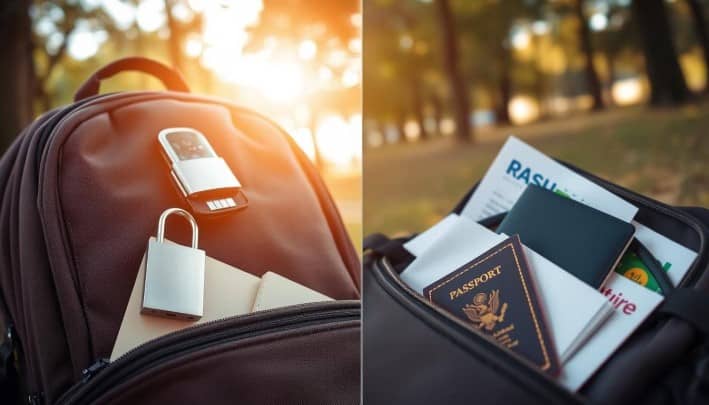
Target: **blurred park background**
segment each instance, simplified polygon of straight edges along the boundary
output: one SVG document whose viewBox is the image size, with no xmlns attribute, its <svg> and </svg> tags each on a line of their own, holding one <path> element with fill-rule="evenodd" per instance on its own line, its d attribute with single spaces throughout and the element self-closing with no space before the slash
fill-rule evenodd
<svg viewBox="0 0 709 405">
<path fill-rule="evenodd" d="M 709 62 L 709 35 L 706 24 L 707 0 L 364 0 L 364 232 L 386 232 L 390 234 L 422 231 L 448 213 L 472 185 L 481 178 L 507 136 L 513 133 L 544 152 L 636 191 L 671 204 L 709 206 L 709 107 L 707 77 Z"/>
<path fill-rule="evenodd" d="M 88 76 L 103 65 L 121 57 L 139 55 L 165 62 L 183 72 L 193 92 L 222 97 L 271 117 L 287 130 L 318 167 L 331 188 L 355 243 L 361 243 L 361 154 L 362 150 L 361 79 L 361 12 L 358 0 L 317 2 L 302 0 L 3 0 L 0 4 L 0 86 L 3 94 L 0 106 L 0 147 L 4 150 L 20 130 L 42 112 L 71 102 L 74 93 Z M 143 75 L 126 73 L 108 81 L 101 91 L 163 89 L 158 81 Z"/>
</svg>

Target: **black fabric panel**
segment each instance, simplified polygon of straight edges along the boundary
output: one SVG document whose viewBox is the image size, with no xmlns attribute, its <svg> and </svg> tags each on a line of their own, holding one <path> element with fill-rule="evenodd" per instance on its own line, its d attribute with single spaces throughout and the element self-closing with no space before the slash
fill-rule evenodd
<svg viewBox="0 0 709 405">
<path fill-rule="evenodd" d="M 449 331 L 445 334 L 402 305 L 385 290 L 372 272 L 372 259 L 365 259 L 363 308 L 364 312 L 363 349 L 363 403 L 370 405 L 419 404 L 531 404 L 577 403 L 578 398 L 570 395 L 560 395 L 543 376 L 529 376 L 529 371 L 511 370 L 500 361 L 492 361 L 469 351 L 455 343 Z"/>
<path fill-rule="evenodd" d="M 691 215 L 700 221 L 705 229 L 705 232 L 709 233 L 709 209 L 700 207 L 680 207 L 679 209 Z"/>
<path fill-rule="evenodd" d="M 662 313 L 679 318 L 688 322 L 697 330 L 703 333 L 705 337 L 709 337 L 709 293 L 695 289 L 685 288 L 679 288 L 666 298 L 659 310 Z"/>
<path fill-rule="evenodd" d="M 655 231 L 680 244 L 696 252 L 700 250 L 700 240 L 697 233 L 694 229 L 688 228 L 687 224 L 674 218 L 661 214 L 654 210 L 645 207 L 641 207 L 635 218 L 637 222 L 641 223 Z"/>
<path fill-rule="evenodd" d="M 634 251 L 645 265 L 658 284 L 662 292 L 665 296 L 672 292 L 675 288 L 667 273 L 663 269 L 661 264 L 645 246 L 635 238 L 628 250 Z"/>
<path fill-rule="evenodd" d="M 592 399 L 594 403 L 605 404 L 616 404 L 621 405 L 635 403 L 655 388 L 668 372 L 678 365 L 696 343 L 696 335 L 689 324 L 680 320 L 672 319 L 657 330 L 647 330 L 643 333 L 636 333 L 609 359 L 584 388 L 582 393 Z M 690 384 L 691 380 L 685 383 Z"/>
</svg>

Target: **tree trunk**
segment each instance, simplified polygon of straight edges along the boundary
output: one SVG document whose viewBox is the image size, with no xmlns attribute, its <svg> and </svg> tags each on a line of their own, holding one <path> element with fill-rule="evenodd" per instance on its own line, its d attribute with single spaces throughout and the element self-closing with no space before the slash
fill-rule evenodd
<svg viewBox="0 0 709 405">
<path fill-rule="evenodd" d="M 665 4 L 663 0 L 632 0 L 632 12 L 638 27 L 644 51 L 646 68 L 651 90 L 651 106 L 671 106 L 678 105 L 687 101 L 689 96 L 684 76 L 680 68 Z"/>
<path fill-rule="evenodd" d="M 534 77 L 533 92 L 539 106 L 539 119 L 543 119 L 547 113 L 545 104 L 547 89 L 547 79 L 545 74 L 540 67 L 538 61 L 545 57 L 540 53 L 540 41 L 536 35 L 533 42 L 534 50 L 533 56 L 534 55 L 533 67 Z"/>
<path fill-rule="evenodd" d="M 54 70 L 60 63 L 67 51 L 69 41 L 76 27 L 75 23 L 77 18 L 76 13 L 73 9 L 65 11 L 65 18 L 69 22 L 66 29 L 62 32 L 63 38 L 62 43 L 53 55 L 47 55 L 48 59 L 43 72 L 35 71 L 35 98 L 39 101 L 40 105 L 41 111 L 47 111 L 51 109 L 51 102 L 52 100 L 49 87 L 49 80 Z"/>
<path fill-rule="evenodd" d="M 535 66 L 534 71 L 534 81 L 533 88 L 534 96 L 538 103 L 539 110 L 539 114 L 538 119 L 540 120 L 545 118 L 547 114 L 546 103 L 546 79 L 545 75 L 538 66 Z"/>
<path fill-rule="evenodd" d="M 421 84 L 419 76 L 415 74 L 411 76 L 410 85 L 412 89 L 412 105 L 415 118 L 419 127 L 419 136 L 420 140 L 425 141 L 429 138 L 425 125 L 425 118 Z"/>
<path fill-rule="evenodd" d="M 406 121 L 406 113 L 402 107 L 397 112 L 395 119 L 395 123 L 397 130 L 399 134 L 399 142 L 406 143 L 410 141 L 406 135 L 405 129 Z"/>
<path fill-rule="evenodd" d="M 172 14 L 172 6 L 174 2 L 173 0 L 164 0 L 167 23 L 170 33 L 168 40 L 168 47 L 171 63 L 180 73 L 185 74 L 185 65 L 181 47 L 184 37 L 183 32 L 178 21 L 177 22 Z"/>
<path fill-rule="evenodd" d="M 139 27 L 136 20 L 133 25 L 133 29 L 135 30 L 136 34 L 135 38 L 133 42 L 136 50 L 136 55 L 145 55 L 145 40 L 144 35 L 142 31 Z M 148 75 L 141 74 L 139 77 L 139 89 L 147 89 L 148 85 Z"/>
<path fill-rule="evenodd" d="M 441 122 L 443 118 L 443 109 L 442 104 L 440 98 L 437 94 L 432 94 L 431 99 L 431 103 L 433 111 L 433 118 L 435 121 L 435 133 L 439 136 L 443 135 L 441 128 Z"/>
<path fill-rule="evenodd" d="M 697 38 L 702 49 L 705 66 L 705 71 L 709 72 L 709 35 L 707 31 L 706 23 L 702 6 L 698 0 L 687 0 L 689 5 L 694 23 L 694 27 Z M 709 91 L 709 84 L 705 84 L 704 92 Z M 709 83 L 709 78 L 706 82 Z M 708 78 L 709 74 L 707 74 Z"/>
<path fill-rule="evenodd" d="M 496 115 L 496 124 L 502 126 L 510 124 L 509 105 L 512 94 L 511 69 L 511 57 L 509 49 L 503 45 L 502 45 L 499 51 L 498 61 L 500 69 L 498 83 L 498 103 Z"/>
<path fill-rule="evenodd" d="M 458 51 L 458 39 L 455 27 L 455 22 L 453 18 L 448 0 L 436 0 L 439 22 L 442 33 L 443 60 L 444 68 L 450 84 L 453 97 L 454 110 L 456 119 L 456 129 L 458 140 L 465 142 L 471 142 L 473 133 L 469 118 L 470 108 L 470 104 L 468 96 L 468 87 L 460 72 L 458 64 L 459 60 Z"/>
<path fill-rule="evenodd" d="M 374 124 L 373 124 L 376 131 L 378 131 L 381 136 L 381 146 L 385 146 L 388 144 L 387 133 L 387 125 L 386 125 L 384 120 L 379 118 L 375 118 L 374 120 Z M 366 143 L 369 144 L 369 142 Z"/>
<path fill-rule="evenodd" d="M 593 61 L 593 49 L 591 41 L 591 33 L 585 15 L 583 8 L 584 4 L 584 0 L 576 0 L 574 6 L 575 11 L 579 24 L 579 33 L 580 47 L 584 54 L 585 58 L 585 72 L 588 88 L 593 100 L 592 110 L 598 110 L 603 109 L 602 87 L 596 70 Z"/>
<path fill-rule="evenodd" d="M 606 83 L 606 92 L 607 90 L 609 104 L 615 104 L 615 101 L 613 97 L 613 86 L 616 79 L 615 74 L 615 54 L 610 51 L 605 51 L 604 56 L 608 71 L 608 77 Z"/>
<path fill-rule="evenodd" d="M 0 49 L 0 91 L 5 99 L 0 104 L 0 152 L 4 151 L 24 127 L 32 121 L 34 115 L 33 108 L 33 102 L 36 86 L 35 70 L 32 52 L 31 22 L 29 15 L 30 0 L 7 0 L 0 3 L 0 41 L 3 45 Z"/>
</svg>

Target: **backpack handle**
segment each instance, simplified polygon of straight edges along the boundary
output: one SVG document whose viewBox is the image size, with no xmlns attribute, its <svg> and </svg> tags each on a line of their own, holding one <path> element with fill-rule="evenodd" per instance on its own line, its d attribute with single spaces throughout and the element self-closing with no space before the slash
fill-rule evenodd
<svg viewBox="0 0 709 405">
<path fill-rule="evenodd" d="M 127 71 L 138 71 L 153 76 L 161 81 L 167 90 L 183 92 L 190 92 L 189 88 L 180 72 L 174 69 L 154 60 L 142 57 L 127 57 L 115 61 L 101 68 L 88 78 L 81 86 L 75 94 L 74 101 L 79 101 L 99 94 L 100 86 L 101 81 L 110 78 L 119 73 Z"/>
</svg>

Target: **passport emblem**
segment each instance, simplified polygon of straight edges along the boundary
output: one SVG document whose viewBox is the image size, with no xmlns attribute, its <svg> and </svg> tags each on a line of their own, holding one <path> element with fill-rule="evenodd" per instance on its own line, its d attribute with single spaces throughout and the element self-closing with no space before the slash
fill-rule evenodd
<svg viewBox="0 0 709 405">
<path fill-rule="evenodd" d="M 437 306 L 446 310 L 468 324 L 470 328 L 529 361 L 551 375 L 556 375 L 559 370 L 559 361 L 549 334 L 529 270 L 523 248 L 518 235 L 513 235 L 473 260 L 423 289 L 423 296 Z"/>
<path fill-rule="evenodd" d="M 505 313 L 507 309 L 507 303 L 503 303 L 500 310 L 499 290 L 492 290 L 489 294 L 482 292 L 475 295 L 471 304 L 467 304 L 462 309 L 470 321 L 477 324 L 478 329 L 484 329 L 491 332 L 498 322 L 503 322 Z"/>
</svg>

